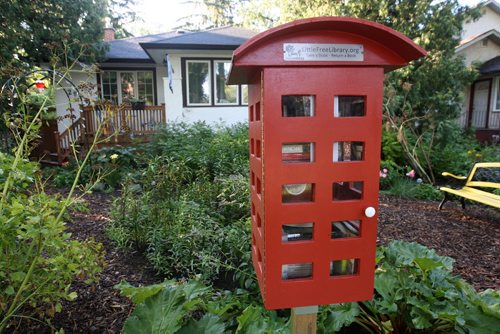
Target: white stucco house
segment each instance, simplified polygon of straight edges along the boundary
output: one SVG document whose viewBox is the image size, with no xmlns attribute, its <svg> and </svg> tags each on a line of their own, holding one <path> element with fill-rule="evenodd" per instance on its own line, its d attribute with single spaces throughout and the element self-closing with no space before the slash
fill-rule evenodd
<svg viewBox="0 0 500 334">
<path fill-rule="evenodd" d="M 465 99 L 460 121 L 463 127 L 475 129 L 477 138 L 484 141 L 493 141 L 497 142 L 500 135 L 500 2 L 493 0 L 489 0 L 480 5 L 481 17 L 475 21 L 471 20 L 464 23 L 461 42 L 456 49 L 456 53 L 463 56 L 467 66 L 475 65 L 479 66 L 479 76 L 465 92 Z"/>
<path fill-rule="evenodd" d="M 94 137 L 100 124 L 105 124 L 105 134 L 112 134 L 114 144 L 121 144 L 144 138 L 157 129 L 158 125 L 173 122 L 190 122 L 203 121 L 211 125 L 218 124 L 229 125 L 248 121 L 248 90 L 246 85 L 226 85 L 233 51 L 257 33 L 253 31 L 234 27 L 221 27 L 209 30 L 196 32 L 176 31 L 122 39 L 114 39 L 114 28 L 105 28 L 104 41 L 109 45 L 104 60 L 95 67 L 77 63 L 56 87 L 56 110 L 59 117 L 54 134 L 54 145 L 43 151 L 43 157 L 53 156 L 56 161 L 47 163 L 61 164 L 71 153 L 71 142 L 89 142 Z M 86 106 L 85 97 L 89 99 L 110 102 L 106 105 L 98 104 Z"/>
<path fill-rule="evenodd" d="M 191 122 L 202 121 L 212 124 L 223 122 L 228 125 L 247 120 L 247 87 L 243 85 L 229 86 L 225 84 L 230 68 L 232 52 L 256 33 L 247 29 L 232 27 L 224 27 L 198 32 L 177 31 L 122 39 L 114 39 L 114 29 L 106 28 L 104 39 L 109 45 L 104 61 L 98 64 L 99 71 L 95 73 L 87 73 L 76 71 L 70 73 L 72 81 L 76 83 L 87 82 L 96 85 L 98 97 L 119 105 L 127 101 L 143 100 L 146 106 L 165 106 L 166 120 Z M 61 103 L 58 113 L 62 115 L 67 113 L 67 105 Z M 59 100 L 65 100 L 62 95 Z"/>
</svg>

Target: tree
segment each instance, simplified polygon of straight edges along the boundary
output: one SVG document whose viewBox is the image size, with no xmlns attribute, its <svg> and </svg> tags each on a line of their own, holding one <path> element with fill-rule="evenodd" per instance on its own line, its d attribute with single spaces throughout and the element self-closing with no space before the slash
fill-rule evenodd
<svg viewBox="0 0 500 334">
<path fill-rule="evenodd" d="M 319 16 L 348 16 L 366 19 L 386 25 L 404 34 L 428 51 L 428 57 L 413 62 L 408 66 L 393 72 L 386 76 L 386 93 L 384 107 L 384 115 L 388 123 L 388 130 L 398 132 L 398 137 L 410 165 L 425 179 L 430 182 L 434 182 L 434 175 L 431 156 L 434 151 L 447 143 L 447 128 L 454 125 L 451 121 L 459 115 L 464 89 L 474 79 L 476 72 L 465 66 L 463 60 L 455 55 L 455 48 L 459 42 L 463 21 L 469 17 L 476 18 L 479 12 L 460 5 L 457 0 L 357 0 L 345 1 L 323 0 L 275 0 L 273 4 L 281 10 L 281 16 L 278 23 L 283 23 L 300 18 Z M 250 15 L 257 17 L 266 14 L 258 11 Z"/>
<path fill-rule="evenodd" d="M 0 57 L 0 67 L 5 68 L 14 64 L 18 65 L 23 64 L 33 65 L 48 61 L 52 53 L 66 53 L 75 60 L 84 48 L 83 60 L 92 60 L 101 55 L 103 51 L 98 42 L 103 34 L 104 22 L 107 0 L 40 0 L 36 1 L 20 0 L 0 1 L 0 4 Z"/>
<path fill-rule="evenodd" d="M 236 14 L 241 5 L 249 0 L 237 1 L 239 0 L 190 0 L 185 2 L 194 5 L 198 10 L 197 12 L 184 18 L 185 22 L 181 27 L 186 29 L 193 30 L 209 29 L 218 27 L 234 25 Z"/>
<path fill-rule="evenodd" d="M 110 25 L 115 29 L 116 38 L 123 38 L 133 36 L 126 28 L 127 24 L 137 20 L 143 20 L 137 16 L 135 10 L 132 9 L 133 5 L 135 5 L 137 1 L 135 0 L 108 0 L 108 11 L 107 16 L 108 16 Z"/>
<path fill-rule="evenodd" d="M 245 3 L 239 8 L 238 13 L 238 17 L 240 18 L 242 26 L 259 31 L 260 30 L 264 30 L 272 27 L 276 25 L 280 22 L 280 8 L 276 4 L 276 0 L 253 0 Z"/>
</svg>

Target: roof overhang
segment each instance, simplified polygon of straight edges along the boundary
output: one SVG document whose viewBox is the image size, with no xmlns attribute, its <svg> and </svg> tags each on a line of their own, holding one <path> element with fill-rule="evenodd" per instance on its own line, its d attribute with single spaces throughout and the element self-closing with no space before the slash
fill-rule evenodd
<svg viewBox="0 0 500 334">
<path fill-rule="evenodd" d="M 500 32 L 497 30 L 493 29 L 478 35 L 472 36 L 471 37 L 467 39 L 462 41 L 456 48 L 456 52 L 460 52 L 465 49 L 485 39 L 489 39 L 496 43 L 496 44 L 500 45 Z"/>
<path fill-rule="evenodd" d="M 141 47 L 146 50 L 149 49 L 156 49 L 179 50 L 233 50 L 237 49 L 240 45 L 231 45 L 197 44 L 173 43 L 140 43 Z"/>
<path fill-rule="evenodd" d="M 297 20 L 268 30 L 255 36 L 235 50 L 233 57 L 233 64 L 228 82 L 230 84 L 246 83 L 258 68 L 267 67 L 314 66 L 374 66 L 383 67 L 386 72 L 406 65 L 411 61 L 426 56 L 426 51 L 404 35 L 383 25 L 367 20 L 345 17 L 320 17 Z M 365 52 L 365 56 L 363 62 L 345 61 L 300 61 L 300 64 L 283 61 L 283 43 L 347 43 L 363 43 Z"/>
<path fill-rule="evenodd" d="M 500 73 L 500 56 L 498 56 L 494 58 L 487 61 L 483 64 L 481 66 L 478 71 L 483 75 L 491 75 L 493 74 Z"/>
<path fill-rule="evenodd" d="M 488 1 L 481 5 L 481 4 L 478 6 L 484 7 L 488 7 L 495 12 L 500 15 L 500 5 L 497 1 L 493 0 L 490 0 Z"/>
</svg>

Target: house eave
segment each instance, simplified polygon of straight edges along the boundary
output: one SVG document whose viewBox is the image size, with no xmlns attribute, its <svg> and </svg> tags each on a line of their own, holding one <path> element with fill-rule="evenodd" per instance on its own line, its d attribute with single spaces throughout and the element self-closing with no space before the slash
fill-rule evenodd
<svg viewBox="0 0 500 334">
<path fill-rule="evenodd" d="M 471 38 L 465 42 L 464 41 L 459 45 L 455 49 L 457 53 L 462 51 L 467 48 L 487 38 L 492 40 L 496 43 L 500 45 L 500 32 L 494 29 L 491 30 L 484 33 Z"/>
<path fill-rule="evenodd" d="M 132 63 L 151 64 L 155 64 L 155 62 L 151 59 L 136 59 L 118 58 L 109 58 L 99 64 L 118 63 L 124 63 L 128 64 Z"/>
<path fill-rule="evenodd" d="M 224 51 L 228 50 L 232 51 L 237 49 L 240 45 L 227 45 L 205 44 L 207 45 L 201 44 L 189 44 L 181 43 L 183 44 L 169 43 L 139 43 L 144 50 L 149 49 L 159 49 L 182 50 L 220 50 Z"/>
</svg>

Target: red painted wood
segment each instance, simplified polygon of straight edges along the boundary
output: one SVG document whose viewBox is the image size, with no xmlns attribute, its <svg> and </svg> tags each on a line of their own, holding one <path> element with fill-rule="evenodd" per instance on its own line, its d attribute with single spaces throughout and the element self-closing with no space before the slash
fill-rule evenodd
<svg viewBox="0 0 500 334">
<path fill-rule="evenodd" d="M 319 17 L 298 20 L 270 29 L 255 36 L 235 50 L 233 57 L 233 66 L 228 80 L 228 84 L 239 84 L 244 83 L 262 67 L 281 66 L 295 67 L 312 66 L 338 66 L 342 67 L 349 66 L 382 66 L 386 72 L 402 67 L 412 60 L 420 58 L 426 55 L 426 51 L 416 44 L 412 40 L 400 33 L 383 25 L 366 20 L 346 17 Z M 363 44 L 365 56 L 363 62 L 341 62 L 337 61 L 321 62 L 303 61 L 297 62 L 283 61 L 283 43 L 324 43 L 347 44 Z"/>
<path fill-rule="evenodd" d="M 274 309 L 358 301 L 372 298 L 374 283 L 377 215 L 368 219 L 364 214 L 366 207 L 373 207 L 378 211 L 379 167 L 384 71 L 401 66 L 426 53 L 405 37 L 385 27 L 363 20 L 340 18 L 319 18 L 302 20 L 273 29 L 254 38 L 235 52 L 230 81 L 234 83 L 249 83 L 250 186 L 251 190 L 252 258 L 265 306 L 269 309 Z M 365 61 L 357 63 L 335 62 L 283 62 L 283 42 L 364 44 Z M 283 96 L 301 96 L 314 96 L 314 117 L 283 117 Z M 358 96 L 365 100 L 365 115 L 358 117 L 338 117 L 334 115 L 335 96 Z M 286 143 L 314 143 L 313 162 L 283 162 L 282 147 Z M 363 160 L 359 161 L 334 161 L 334 142 L 364 142 Z M 282 235 L 283 225 L 313 223 L 313 240 L 285 242 Z M 361 221 L 359 237 L 332 239 L 332 223 L 346 220 Z M 288 264 L 312 264 L 311 276 L 307 278 L 282 279 L 282 266 Z M 331 276 L 331 262 L 352 259 L 358 260 L 358 269 L 353 275 Z M 294 196 L 283 192 L 285 185 L 307 184 L 303 193 L 296 196 L 308 202 L 283 203 Z M 342 182 L 338 196 L 352 195 L 357 198 L 342 201 L 334 200 L 333 185 Z M 361 198 L 351 182 L 364 182 Z M 305 194 L 311 187 L 312 197 Z M 300 192 L 299 186 L 289 190 Z M 295 106 L 289 105 L 286 110 L 292 110 Z"/>
</svg>

